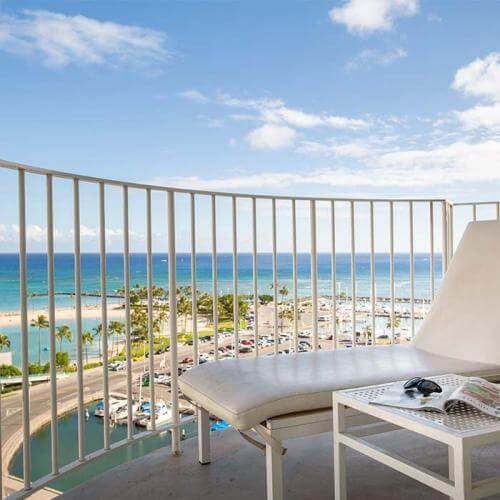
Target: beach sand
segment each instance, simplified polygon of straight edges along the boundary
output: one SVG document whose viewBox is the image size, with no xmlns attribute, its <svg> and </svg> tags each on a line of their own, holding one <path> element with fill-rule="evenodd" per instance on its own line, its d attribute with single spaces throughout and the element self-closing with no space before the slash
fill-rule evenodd
<svg viewBox="0 0 500 500">
<path fill-rule="evenodd" d="M 21 321 L 20 311 L 7 311 L 5 312 L 0 312 L 0 328 L 15 326 L 19 326 Z M 101 312 L 100 306 L 82 306 L 82 318 L 87 319 L 99 319 Z M 75 319 L 75 309 L 70 307 L 65 308 L 56 308 L 56 320 L 59 321 Z M 115 304 L 111 304 L 107 306 L 108 317 L 115 319 L 123 318 L 124 314 L 124 310 Z M 48 317 L 48 311 L 45 309 L 41 309 L 28 312 L 28 322 L 42 314 Z"/>
</svg>

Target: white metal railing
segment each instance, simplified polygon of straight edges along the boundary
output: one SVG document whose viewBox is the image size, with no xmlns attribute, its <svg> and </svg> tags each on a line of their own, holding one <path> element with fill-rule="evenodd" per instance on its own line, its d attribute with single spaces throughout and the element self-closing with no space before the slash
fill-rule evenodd
<svg viewBox="0 0 500 500">
<path fill-rule="evenodd" d="M 410 272 L 410 329 L 412 337 L 415 332 L 415 207 L 427 207 L 426 223 L 429 227 L 429 276 L 430 298 L 434 297 L 436 286 L 436 249 L 442 256 L 442 270 L 444 274 L 453 253 L 453 220 L 455 207 L 463 206 L 472 207 L 472 220 L 477 220 L 477 206 L 492 205 L 496 208 L 496 219 L 500 217 L 500 202 L 451 203 L 444 199 L 407 199 L 323 198 L 242 194 L 173 188 L 104 179 L 38 168 L 0 160 L 0 168 L 17 171 L 18 194 L 20 315 L 22 375 L 22 435 L 24 491 L 12 496 L 27 495 L 64 473 L 127 443 L 169 429 L 172 433 L 172 453 L 180 453 L 180 426 L 184 423 L 179 416 L 177 303 L 176 254 L 176 196 L 188 196 L 192 301 L 193 364 L 198 364 L 200 352 L 198 325 L 197 282 L 197 199 L 202 197 L 210 202 L 210 220 L 212 280 L 212 314 L 214 359 L 219 359 L 218 274 L 217 201 L 223 197 L 231 200 L 233 328 L 233 355 L 239 357 L 240 337 L 239 316 L 238 229 L 239 201 L 246 199 L 251 201 L 251 222 L 252 300 L 254 315 L 253 339 L 255 356 L 261 354 L 259 316 L 258 204 L 264 201 L 271 202 L 272 298 L 272 339 L 274 355 L 280 352 L 278 291 L 279 285 L 278 256 L 278 201 L 291 209 L 292 297 L 293 318 L 291 324 L 294 351 L 299 351 L 299 262 L 297 216 L 297 203 L 309 202 L 311 315 L 312 349 L 320 348 L 318 321 L 318 206 L 326 207 L 329 215 L 331 267 L 331 331 L 333 348 L 338 348 L 337 304 L 341 298 L 337 292 L 338 222 L 339 204 L 347 208 L 350 258 L 351 347 L 357 347 L 357 304 L 359 300 L 357 286 L 357 213 L 360 208 L 368 209 L 369 269 L 369 298 L 371 337 L 365 336 L 365 343 L 375 345 L 377 296 L 376 292 L 375 209 L 382 206 L 388 209 L 389 220 L 386 234 L 389 248 L 389 303 L 390 341 L 395 342 L 396 295 L 395 282 L 396 231 L 395 212 L 397 207 L 407 207 Z M 26 179 L 27 175 L 45 178 L 46 186 L 47 264 L 48 306 L 50 345 L 50 381 L 51 475 L 32 481 L 30 446 L 30 388 L 29 383 Z M 58 392 L 56 372 L 56 331 L 54 247 L 54 203 L 53 182 L 56 178 L 72 182 L 72 192 L 74 255 L 74 299 L 77 342 L 76 366 L 76 391 L 78 422 L 78 461 L 61 467 L 58 461 Z M 97 185 L 98 191 L 100 277 L 101 335 L 103 347 L 102 382 L 104 406 L 103 450 L 86 455 L 84 418 L 85 414 L 82 341 L 81 212 L 80 190 L 83 183 Z M 126 387 L 128 407 L 126 440 L 112 445 L 110 439 L 110 390 L 107 335 L 106 194 L 110 187 L 121 189 L 123 226 L 123 258 L 125 325 Z M 149 351 L 149 393 L 152 415 L 152 430 L 139 434 L 133 434 L 133 377 L 130 294 L 130 227 L 129 190 L 141 191 L 145 196 L 146 210 L 147 316 Z M 152 193 L 164 193 L 167 219 L 169 326 L 172 422 L 165 426 L 156 426 L 155 412 L 156 408 L 154 332 Z M 441 241 L 436 245 L 436 212 L 441 215 Z"/>
</svg>

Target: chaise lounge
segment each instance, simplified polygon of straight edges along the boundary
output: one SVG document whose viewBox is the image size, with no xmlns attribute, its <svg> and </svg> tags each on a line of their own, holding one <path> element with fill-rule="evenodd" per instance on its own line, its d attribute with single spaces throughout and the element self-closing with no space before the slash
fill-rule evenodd
<svg viewBox="0 0 500 500">
<path fill-rule="evenodd" d="M 246 433 L 253 429 L 265 444 L 259 445 L 266 450 L 267 490 L 268 499 L 279 500 L 283 496 L 282 457 L 285 451 L 281 443 L 286 439 L 332 431 L 331 404 L 332 391 L 407 379 L 416 376 L 428 376 L 452 373 L 500 380 L 500 317 L 497 313 L 500 301 L 500 221 L 482 221 L 469 224 L 457 249 L 430 310 L 413 341 L 406 345 L 372 346 L 326 351 L 318 351 L 285 356 L 267 356 L 219 361 L 195 367 L 178 379 L 181 391 L 198 407 L 199 459 L 202 464 L 210 462 L 210 432 L 209 413 L 222 418 L 257 445 L 258 441 Z M 372 423 L 360 420 L 360 416 L 353 413 L 349 418 L 367 434 Z"/>
</svg>

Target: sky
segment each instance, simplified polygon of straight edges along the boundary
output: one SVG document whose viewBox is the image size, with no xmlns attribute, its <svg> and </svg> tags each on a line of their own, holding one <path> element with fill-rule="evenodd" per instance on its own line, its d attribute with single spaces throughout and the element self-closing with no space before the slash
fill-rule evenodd
<svg viewBox="0 0 500 500">
<path fill-rule="evenodd" d="M 423 0 L 237 1 L 0 1 L 0 159 L 97 176 L 197 189 L 337 197 L 388 197 L 445 198 L 456 201 L 497 200 L 500 177 L 500 1 Z M 17 250 L 15 184 L 12 172 L 0 172 L 3 207 L 0 219 L 0 252 Z M 44 185 L 36 179 L 28 179 L 29 250 L 44 249 Z M 61 251 L 72 248 L 68 184 L 56 184 L 56 246 Z M 96 249 L 96 192 L 83 192 L 84 250 Z M 109 193 L 109 249 L 121 248 L 119 193 Z M 144 199 L 138 194 L 131 221 L 134 233 L 133 250 L 144 248 Z M 155 248 L 164 249 L 164 200 L 155 196 Z M 210 249 L 207 200 L 199 199 L 200 250 Z M 188 249 L 187 200 L 178 199 L 179 249 Z M 279 248 L 289 247 L 289 206 L 283 205 L 280 210 Z M 241 248 L 249 250 L 249 205 L 240 202 Z M 414 208 L 423 220 L 416 224 L 417 250 L 427 250 L 425 206 Z M 328 249 L 327 224 L 328 206 L 319 207 L 320 249 Z M 367 206 L 359 206 L 360 249 L 367 245 Z M 230 226 L 229 203 L 220 202 L 220 231 L 223 236 Z M 399 207 L 396 221 L 407 236 L 408 207 Z M 269 235 L 268 206 L 261 204 L 262 231 Z M 307 231 L 307 205 L 299 205 L 299 218 Z M 347 207 L 339 206 L 340 226 L 348 224 Z M 380 226 L 387 220 L 387 209 L 383 206 L 376 210 Z M 378 249 L 387 249 L 387 234 L 377 235 Z M 232 248 L 227 238 L 220 238 L 221 251 Z M 407 237 L 401 236 L 400 249 L 407 249 Z M 263 237 L 262 250 L 268 250 L 269 238 Z M 342 248 L 348 248 L 347 238 L 339 239 Z"/>
</svg>

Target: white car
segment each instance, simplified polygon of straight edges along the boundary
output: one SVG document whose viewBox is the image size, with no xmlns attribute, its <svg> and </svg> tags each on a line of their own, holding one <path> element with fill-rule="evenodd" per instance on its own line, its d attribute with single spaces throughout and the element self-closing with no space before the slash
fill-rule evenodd
<svg viewBox="0 0 500 500">
<path fill-rule="evenodd" d="M 117 361 L 119 362 L 114 362 L 110 364 L 109 365 L 109 369 L 113 371 L 118 371 L 127 369 L 126 368 L 126 362 L 124 361 Z"/>
</svg>

